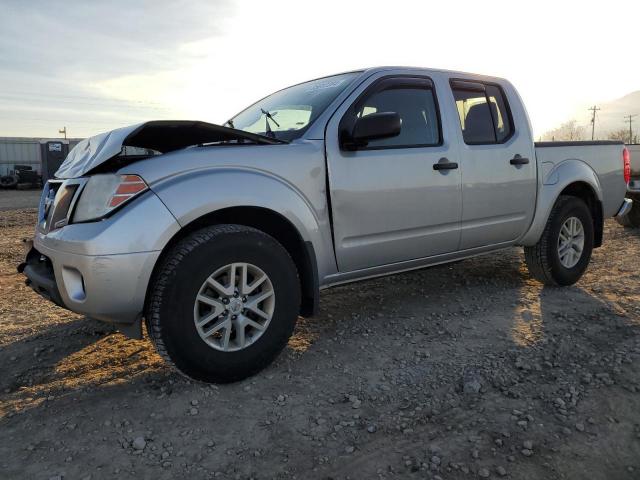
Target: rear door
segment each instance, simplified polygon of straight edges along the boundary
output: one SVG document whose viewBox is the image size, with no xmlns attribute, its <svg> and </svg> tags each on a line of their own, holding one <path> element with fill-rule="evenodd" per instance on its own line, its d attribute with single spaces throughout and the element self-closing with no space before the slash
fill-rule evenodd
<svg viewBox="0 0 640 480">
<path fill-rule="evenodd" d="M 460 122 L 458 131 L 460 138 L 459 158 L 461 163 L 463 211 L 461 221 L 460 250 L 515 241 L 526 232 L 534 216 L 537 184 L 535 153 L 526 115 L 514 90 L 509 85 L 504 89 L 498 84 L 451 78 L 450 83 Z M 522 125 L 515 125 L 513 118 L 522 119 Z"/>
<path fill-rule="evenodd" d="M 454 251 L 458 248 L 461 208 L 460 173 L 448 132 L 443 132 L 435 88 L 430 78 L 417 75 L 385 75 L 361 87 L 336 113 L 327 126 L 327 153 L 335 248 L 339 270 L 343 272 L 390 264 Z M 399 114 L 402 122 L 400 134 L 395 137 L 373 141 L 355 151 L 342 148 L 339 139 L 339 131 L 354 123 L 357 118 L 376 112 L 394 112 Z M 448 168 L 439 168 L 438 163 L 449 163 Z"/>
</svg>

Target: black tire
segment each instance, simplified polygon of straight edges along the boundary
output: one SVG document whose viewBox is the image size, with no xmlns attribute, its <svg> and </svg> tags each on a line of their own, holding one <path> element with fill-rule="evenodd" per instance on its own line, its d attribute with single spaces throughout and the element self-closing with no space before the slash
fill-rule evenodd
<svg viewBox="0 0 640 480">
<path fill-rule="evenodd" d="M 14 188 L 17 186 L 18 182 L 18 177 L 14 175 L 7 175 L 3 176 L 0 176 L 0 188 Z"/>
<path fill-rule="evenodd" d="M 272 237 L 254 228 L 226 224 L 208 227 L 191 234 L 176 244 L 165 256 L 160 267 L 154 277 L 145 314 L 148 332 L 160 355 L 183 374 L 193 379 L 206 382 L 223 383 L 241 380 L 258 372 L 270 364 L 286 345 L 294 329 L 300 309 L 301 296 L 299 279 L 295 264 L 283 246 Z M 276 299 L 272 318 L 265 332 L 246 348 L 236 351 L 219 351 L 208 345 L 199 335 L 194 323 L 194 302 L 199 290 L 206 278 L 219 268 L 235 262 L 247 262 L 259 267 L 271 280 Z"/>
<path fill-rule="evenodd" d="M 593 247 L 594 228 L 592 215 L 586 203 L 579 198 L 571 196 L 560 196 L 554 206 L 541 237 L 537 244 L 531 247 L 525 247 L 525 260 L 530 274 L 536 279 L 546 285 L 557 286 L 565 286 L 574 284 L 581 278 L 589 263 Z M 584 244 L 581 257 L 575 266 L 568 268 L 562 265 L 558 251 L 558 241 L 561 229 L 566 220 L 571 217 L 579 218 L 584 230 Z"/>
<path fill-rule="evenodd" d="M 629 197 L 633 200 L 633 204 L 631 209 L 628 214 L 622 217 L 616 217 L 616 221 L 621 225 L 627 228 L 640 228 L 640 195 L 634 195 Z"/>
</svg>

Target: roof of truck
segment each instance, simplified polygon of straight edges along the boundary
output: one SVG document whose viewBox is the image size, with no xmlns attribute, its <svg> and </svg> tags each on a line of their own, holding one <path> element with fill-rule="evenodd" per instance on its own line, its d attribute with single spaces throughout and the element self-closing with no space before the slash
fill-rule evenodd
<svg viewBox="0 0 640 480">
<path fill-rule="evenodd" d="M 421 67 L 415 66 L 390 65 L 386 66 L 376 66 L 352 71 L 352 72 L 373 73 L 389 70 L 417 70 L 421 71 L 443 73 L 451 75 L 455 75 L 488 79 L 494 80 L 507 81 L 504 78 L 496 76 L 477 73 L 463 71 L 443 69 L 441 68 Z M 346 74 L 351 72 L 342 72 Z"/>
</svg>

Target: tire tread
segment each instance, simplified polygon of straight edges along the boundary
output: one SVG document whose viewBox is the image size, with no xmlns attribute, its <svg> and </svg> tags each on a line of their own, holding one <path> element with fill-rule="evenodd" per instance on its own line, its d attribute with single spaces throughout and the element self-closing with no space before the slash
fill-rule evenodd
<svg viewBox="0 0 640 480">
<path fill-rule="evenodd" d="M 268 237 L 280 245 L 277 241 L 260 230 L 247 226 L 232 224 L 220 224 L 201 229 L 194 232 L 178 242 L 165 256 L 159 269 L 153 280 L 150 297 L 145 314 L 145 321 L 148 335 L 161 358 L 171 367 L 187 378 L 193 379 L 177 367 L 169 353 L 162 336 L 163 331 L 160 317 L 163 298 L 165 293 L 176 274 L 178 268 L 184 257 L 201 245 L 214 241 L 218 237 L 231 234 L 258 234 Z M 282 247 L 284 252 L 291 258 L 288 252 Z"/>
<path fill-rule="evenodd" d="M 549 242 L 555 240 L 551 238 L 551 230 L 557 218 L 565 205 L 570 202 L 576 199 L 576 197 L 567 195 L 561 195 L 557 200 L 551 212 L 539 241 L 533 246 L 524 246 L 525 262 L 532 277 L 546 285 L 553 286 L 558 286 L 560 285 L 554 277 L 549 256 L 550 253 Z"/>
</svg>

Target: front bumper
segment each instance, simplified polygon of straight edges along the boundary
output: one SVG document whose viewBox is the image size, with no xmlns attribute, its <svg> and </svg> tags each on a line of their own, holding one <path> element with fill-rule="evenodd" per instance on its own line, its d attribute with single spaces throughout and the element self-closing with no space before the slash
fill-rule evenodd
<svg viewBox="0 0 640 480">
<path fill-rule="evenodd" d="M 165 245 L 180 230 L 177 221 L 153 192 L 147 192 L 110 217 L 102 221 L 73 224 L 48 230 L 43 227 L 43 220 L 37 225 L 32 247 L 25 261 L 18 269 L 27 276 L 27 282 L 37 293 L 59 305 L 88 317 L 119 324 L 131 324 L 141 317 L 149 283 L 154 267 Z"/>
<path fill-rule="evenodd" d="M 116 323 L 133 323 L 143 312 L 146 289 L 155 264 L 161 252 L 149 252 L 113 255 L 91 256 L 73 254 L 54 250 L 38 245 L 38 249 L 32 248 L 25 261 L 18 269 L 27 277 L 26 282 L 36 293 L 64 308 L 104 321 Z"/>
<path fill-rule="evenodd" d="M 23 273 L 27 278 L 25 282 L 27 286 L 29 286 L 37 293 L 61 307 L 65 307 L 56 283 L 53 267 L 50 260 L 31 247 L 26 256 L 25 262 L 18 266 L 18 272 Z"/>
</svg>

